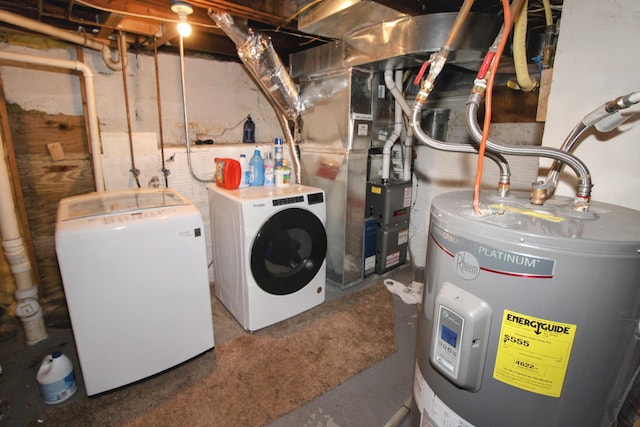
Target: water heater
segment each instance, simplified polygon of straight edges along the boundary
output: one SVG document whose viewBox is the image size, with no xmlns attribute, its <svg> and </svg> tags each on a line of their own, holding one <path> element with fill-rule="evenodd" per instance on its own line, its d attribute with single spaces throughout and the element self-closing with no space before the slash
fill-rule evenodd
<svg viewBox="0 0 640 427">
<path fill-rule="evenodd" d="M 539 207 L 529 204 L 528 193 L 507 197 L 481 196 L 479 213 L 474 212 L 471 192 L 453 192 L 436 197 L 432 202 L 424 297 L 418 335 L 411 426 L 456 426 L 612 426 L 636 379 L 640 363 L 640 212 L 608 204 L 593 202 L 588 213 L 572 211 L 572 199 L 555 197 Z"/>
</svg>

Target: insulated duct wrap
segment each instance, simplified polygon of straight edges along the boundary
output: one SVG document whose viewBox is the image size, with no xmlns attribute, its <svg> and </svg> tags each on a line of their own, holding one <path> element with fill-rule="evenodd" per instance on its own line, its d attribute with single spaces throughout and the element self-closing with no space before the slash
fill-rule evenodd
<svg viewBox="0 0 640 427">
<path fill-rule="evenodd" d="M 270 100 L 288 119 L 293 120 L 298 116 L 301 109 L 301 105 L 297 88 L 274 49 L 270 39 L 259 33 L 255 33 L 243 23 L 236 23 L 231 15 L 224 13 L 214 13 L 210 11 L 209 16 L 227 35 L 235 44 L 240 59 L 271 99 Z"/>
</svg>

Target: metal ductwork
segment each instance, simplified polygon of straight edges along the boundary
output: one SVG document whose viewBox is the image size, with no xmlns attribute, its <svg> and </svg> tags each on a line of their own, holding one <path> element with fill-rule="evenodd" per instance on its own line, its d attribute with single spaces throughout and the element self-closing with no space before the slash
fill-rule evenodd
<svg viewBox="0 0 640 427">
<path fill-rule="evenodd" d="M 364 277 L 363 252 L 363 232 L 365 217 L 367 170 L 369 149 L 376 138 L 374 126 L 378 120 L 373 106 L 378 97 L 377 89 L 383 82 L 383 71 L 419 67 L 442 46 L 456 17 L 456 12 L 417 16 L 402 16 L 394 20 L 380 20 L 366 27 L 358 26 L 339 40 L 292 55 L 290 59 L 292 77 L 299 81 L 301 100 L 304 106 L 301 116 L 303 124 L 299 147 L 303 184 L 321 188 L 326 192 L 328 209 L 326 226 L 328 238 L 327 279 L 342 288 L 357 284 Z M 472 70 L 478 68 L 500 25 L 495 15 L 470 14 L 462 26 L 459 34 L 446 61 Z M 323 32 L 335 22 L 371 22 L 360 9 L 374 6 L 368 1 L 358 1 L 332 15 L 318 17 L 316 22 L 299 21 L 305 31 Z"/>
<path fill-rule="evenodd" d="M 215 13 L 210 10 L 208 12 L 210 18 L 219 25 L 236 46 L 239 57 L 265 95 L 275 111 L 285 138 L 291 149 L 295 182 L 301 183 L 301 171 L 299 161 L 298 139 L 299 135 L 299 119 L 302 108 L 297 87 L 291 78 L 273 47 L 270 39 L 259 33 L 254 33 L 247 25 L 246 21 L 236 22 L 232 16 L 226 13 Z"/>
<path fill-rule="evenodd" d="M 299 115 L 300 108 L 298 91 L 273 47 L 269 38 L 248 28 L 246 21 L 237 21 L 230 15 L 226 13 L 214 13 L 209 10 L 209 16 L 225 33 L 233 41 L 237 48 L 238 56 L 263 89 L 277 109 L 284 114 L 288 119 L 293 120 Z"/>
<path fill-rule="evenodd" d="M 371 0 L 324 0 L 300 16 L 298 20 L 298 29 L 307 33 L 331 38 L 340 39 L 358 30 L 368 28 L 380 23 L 394 21 L 407 15 Z"/>
<path fill-rule="evenodd" d="M 418 66 L 428 59 L 430 54 L 439 50 L 446 38 L 458 13 L 441 13 L 416 16 L 407 16 L 391 21 L 385 21 L 369 27 L 356 30 L 339 40 L 292 55 L 291 62 L 292 77 L 297 78 L 355 67 L 372 71 L 382 71 L 388 68 L 396 69 Z M 464 23 L 456 42 L 448 58 L 448 62 L 470 69 L 477 69 L 481 63 L 487 48 L 498 31 L 500 23 L 494 15 L 472 13 Z"/>
</svg>

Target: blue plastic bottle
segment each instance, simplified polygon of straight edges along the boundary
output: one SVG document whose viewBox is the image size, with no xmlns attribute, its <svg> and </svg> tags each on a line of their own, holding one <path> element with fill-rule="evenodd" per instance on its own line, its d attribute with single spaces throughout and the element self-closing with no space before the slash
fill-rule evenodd
<svg viewBox="0 0 640 427">
<path fill-rule="evenodd" d="M 276 137 L 274 141 L 275 164 L 276 167 L 281 167 L 283 164 L 283 139 L 278 137 Z"/>
<path fill-rule="evenodd" d="M 254 143 L 255 141 L 255 125 L 251 118 L 250 114 L 245 121 L 243 128 L 243 143 Z"/>
<path fill-rule="evenodd" d="M 250 161 L 250 180 L 249 182 L 250 186 L 262 186 L 264 183 L 264 162 L 262 158 L 261 153 L 259 149 L 255 149 L 252 157 Z"/>
</svg>

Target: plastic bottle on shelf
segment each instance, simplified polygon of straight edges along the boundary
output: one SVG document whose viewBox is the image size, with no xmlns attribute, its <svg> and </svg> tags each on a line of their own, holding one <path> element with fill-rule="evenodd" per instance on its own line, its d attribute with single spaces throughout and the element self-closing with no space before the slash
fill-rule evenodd
<svg viewBox="0 0 640 427">
<path fill-rule="evenodd" d="M 281 167 L 283 164 L 283 139 L 278 137 L 276 137 L 274 142 L 275 148 L 274 146 L 275 160 L 275 167 Z"/>
<path fill-rule="evenodd" d="M 264 162 L 262 158 L 261 153 L 259 149 L 255 149 L 252 157 L 250 161 L 250 177 L 249 186 L 262 186 L 264 183 Z"/>
<path fill-rule="evenodd" d="M 248 116 L 244 123 L 243 128 L 243 143 L 254 143 L 255 141 L 255 124 L 252 120 L 250 115 L 248 115 Z"/>
<path fill-rule="evenodd" d="M 275 165 L 272 154 L 271 152 L 268 152 L 264 161 L 264 186 L 275 186 Z"/>
<path fill-rule="evenodd" d="M 248 187 L 249 186 L 250 178 L 250 169 L 249 162 L 245 154 L 240 154 L 241 175 L 241 179 L 239 187 L 240 188 Z"/>
</svg>

